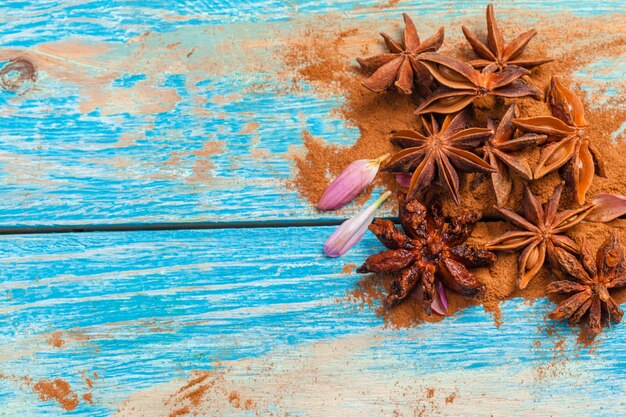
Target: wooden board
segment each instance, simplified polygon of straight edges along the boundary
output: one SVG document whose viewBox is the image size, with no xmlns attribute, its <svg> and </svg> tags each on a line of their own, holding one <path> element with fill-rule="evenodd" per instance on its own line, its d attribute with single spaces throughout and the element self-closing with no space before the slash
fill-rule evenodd
<svg viewBox="0 0 626 417">
<path fill-rule="evenodd" d="M 321 94 L 301 80 L 299 91 L 286 91 L 284 82 L 290 77 L 279 55 L 284 41 L 317 15 L 334 16 L 346 29 L 367 18 L 374 34 L 380 27 L 393 27 L 401 10 L 417 16 L 422 26 L 434 25 L 462 17 L 482 19 L 484 4 L 477 2 L 448 3 L 430 0 L 420 3 L 328 0 L 319 2 L 258 0 L 241 2 L 213 1 L 109 3 L 81 1 L 5 2 L 0 6 L 0 61 L 25 55 L 38 66 L 38 79 L 32 87 L 16 93 L 0 91 L 0 228 L 127 224 L 132 226 L 167 222 L 224 223 L 246 221 L 277 221 L 286 217 L 314 221 L 347 216 L 351 212 L 321 215 L 284 183 L 293 178 L 294 163 L 290 152 L 301 150 L 303 129 L 331 143 L 350 144 L 358 138 L 358 130 L 346 124 L 334 111 L 344 102 L 341 96 Z M 557 25 L 560 11 L 586 16 L 623 12 L 623 1 L 583 2 L 570 0 L 555 2 L 505 2 L 498 5 L 502 16 L 521 6 L 553 14 Z M 588 78 L 620 79 L 624 72 L 624 61 L 617 61 L 599 71 L 593 64 Z"/>
<path fill-rule="evenodd" d="M 455 415 L 557 415 L 604 416 L 619 415 L 624 406 L 626 326 L 619 325 L 601 335 L 601 343 L 591 351 L 576 346 L 576 335 L 564 326 L 543 319 L 552 304 L 544 300 L 529 304 L 514 299 L 503 306 L 503 326 L 496 327 L 490 314 L 473 307 L 443 322 L 402 329 L 387 328 L 373 308 L 346 299 L 359 277 L 343 272 L 345 264 L 358 263 L 381 245 L 369 235 L 343 259 L 324 258 L 318 248 L 333 228 L 287 228 L 283 229 L 134 232 L 5 236 L 0 239 L 0 399 L 2 416 L 80 415 L 85 416 L 168 416 L 185 407 L 204 416 Z M 67 382 L 80 401 L 72 411 L 63 410 L 57 400 L 42 400 L 35 384 L 57 378 Z M 192 393 L 199 389 L 203 397 L 194 406 Z M 93 405 L 79 397 L 91 393 Z"/>
<path fill-rule="evenodd" d="M 303 151 L 303 130 L 332 144 L 351 145 L 360 133 L 337 114 L 345 99 L 299 80 L 298 88 L 286 89 L 292 75 L 279 56 L 285 40 L 319 17 L 347 29 L 367 20 L 373 32 L 397 25 L 400 12 L 407 11 L 425 26 L 464 19 L 483 20 L 485 2 L 302 0 L 203 0 L 130 2 L 81 0 L 5 1 L 0 4 L 0 64 L 16 56 L 26 56 L 38 65 L 37 81 L 14 94 L 0 90 L 0 232 L 19 233 L 0 236 L 0 416 L 321 416 L 612 416 L 624 414 L 626 327 L 621 324 L 605 332 L 590 349 L 578 345 L 576 331 L 544 318 L 553 306 L 548 300 L 510 300 L 502 305 L 502 327 L 480 307 L 469 308 L 442 322 L 397 329 L 387 326 L 373 305 L 364 305 L 350 296 L 359 278 L 352 269 L 381 246 L 370 234 L 342 259 L 325 259 L 320 250 L 333 227 L 249 228 L 268 223 L 275 226 L 336 221 L 356 211 L 355 205 L 340 213 L 320 215 L 286 183 L 294 176 L 293 152 Z M 564 23 L 561 14 L 613 16 L 624 12 L 624 1 L 505 1 L 496 5 L 503 16 L 523 8 L 552 16 L 556 25 Z M 595 61 L 577 73 L 587 88 L 624 77 L 624 59 Z M 104 228 L 122 225 L 139 231 L 24 235 L 19 232 Z M 217 227 L 213 230 L 149 230 L 178 228 L 182 225 Z M 394 215 L 390 205 L 378 214 Z"/>
</svg>

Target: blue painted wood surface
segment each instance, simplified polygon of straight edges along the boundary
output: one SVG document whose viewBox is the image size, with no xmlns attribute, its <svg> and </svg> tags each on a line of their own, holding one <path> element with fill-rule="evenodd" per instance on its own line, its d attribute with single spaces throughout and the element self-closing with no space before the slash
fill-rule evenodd
<svg viewBox="0 0 626 417">
<path fill-rule="evenodd" d="M 297 192 L 284 186 L 294 176 L 294 163 L 288 152 L 301 149 L 303 129 L 331 143 L 352 144 L 359 133 L 332 112 L 344 102 L 340 95 L 321 95 L 301 80 L 301 91 L 285 91 L 285 68 L 280 56 L 281 42 L 315 15 L 329 15 L 346 28 L 363 19 L 370 21 L 373 33 L 396 22 L 400 10 L 416 15 L 422 27 L 453 22 L 463 16 L 482 20 L 485 1 L 450 3 L 436 1 L 402 2 L 390 8 L 378 1 L 212 1 L 192 0 L 183 2 L 5 1 L 0 6 L 0 61 L 22 54 L 31 58 L 39 67 L 39 77 L 33 88 L 16 93 L 0 92 L 0 227 L 102 224 L 138 224 L 168 222 L 236 222 L 244 220 L 327 219 L 337 215 L 316 213 Z M 498 4 L 500 14 L 515 13 L 511 7 L 524 7 L 552 14 L 557 25 L 562 11 L 581 16 L 616 14 L 624 11 L 624 1 L 583 2 L 568 0 L 559 2 L 511 1 Z M 611 73 L 605 74 L 606 66 L 598 77 L 620 79 L 625 71 L 623 60 L 610 65 Z M 449 29 L 447 35 L 460 37 L 460 30 Z"/>
<path fill-rule="evenodd" d="M 476 306 L 440 323 L 401 329 L 387 328 L 372 306 L 363 306 L 348 297 L 359 277 L 342 271 L 347 263 L 357 264 L 381 247 L 369 234 L 349 255 L 336 261 L 322 257 L 319 249 L 333 228 L 317 227 L 0 236 L 0 416 L 172 416 L 185 410 L 204 416 L 407 416 L 622 415 L 625 403 L 624 326 L 617 326 L 601 336 L 601 343 L 590 351 L 576 345 L 576 334 L 564 326 L 543 320 L 553 304 L 543 299 L 530 304 L 514 299 L 503 304 L 503 327 L 497 328 L 490 314 Z M 331 143 L 349 145 L 359 133 L 332 112 L 344 103 L 341 96 L 321 95 L 304 81 L 301 90 L 285 94 L 273 71 L 283 68 L 276 62 L 261 70 L 236 59 L 246 56 L 267 58 L 269 44 L 236 52 L 225 47 L 238 37 L 250 46 L 260 37 L 292 30 L 303 20 L 330 14 L 349 22 L 397 18 L 400 10 L 435 20 L 482 16 L 486 1 L 400 3 L 388 8 L 375 1 L 204 1 L 4 1 L 0 6 L 0 61 L 22 53 L 39 62 L 39 78 L 32 88 L 16 93 L 0 92 L 0 228 L 126 224 L 137 226 L 170 222 L 237 223 L 253 220 L 327 220 L 284 183 L 295 174 L 289 151 L 302 148 L 301 133 L 305 129 Z M 623 14 L 625 2 L 531 1 L 498 2 L 505 11 L 523 7 L 555 15 L 564 10 L 578 16 Z M 41 398 L 36 383 L 57 378 L 67 381 L 76 394 L 77 408 L 65 411 L 56 400 Z M 624 60 L 596 62 L 580 70 L 580 78 L 603 81 L 624 78 Z M 191 389 L 202 389 L 197 404 L 188 395 Z M 192 51 L 190 65 L 177 64 Z M 195 377 L 206 378 L 185 389 Z"/>
<path fill-rule="evenodd" d="M 577 347 L 575 334 L 557 322 L 551 337 L 546 332 L 552 323 L 543 321 L 552 304 L 544 300 L 529 304 L 516 300 L 503 304 L 504 325 L 497 329 L 491 315 L 476 306 L 442 322 L 403 329 L 387 328 L 372 308 L 346 299 L 359 277 L 342 271 L 346 263 L 358 263 L 366 256 L 379 250 L 381 245 L 370 235 L 343 259 L 327 259 L 318 250 L 332 227 L 236 230 L 134 232 L 8 236 L 0 237 L 0 361 L 5 379 L 0 379 L 0 416 L 82 415 L 87 416 L 128 415 L 167 416 L 185 401 L 162 404 L 187 383 L 193 371 L 214 370 L 210 377 L 224 390 L 208 389 L 198 411 L 205 416 L 288 415 L 311 416 L 346 415 L 412 415 L 426 409 L 425 415 L 551 415 L 604 416 L 619 415 L 624 405 L 626 326 L 619 325 L 604 334 L 593 353 Z M 92 392 L 94 405 L 82 401 L 74 411 L 65 413 L 55 401 L 42 401 L 22 376 L 36 381 L 64 378 L 78 394 Z M 233 391 L 255 403 L 249 410 L 234 407 L 228 400 Z M 63 342 L 59 349 L 49 341 L 55 331 Z M 84 380 L 95 372 L 99 375 L 90 389 Z"/>
</svg>

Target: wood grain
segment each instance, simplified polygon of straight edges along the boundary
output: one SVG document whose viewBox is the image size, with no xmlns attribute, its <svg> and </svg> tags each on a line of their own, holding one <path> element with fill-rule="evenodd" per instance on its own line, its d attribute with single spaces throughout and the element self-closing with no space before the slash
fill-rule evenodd
<svg viewBox="0 0 626 417">
<path fill-rule="evenodd" d="M 379 27 L 396 21 L 400 11 L 407 11 L 418 17 L 422 26 L 450 22 L 462 16 L 482 21 L 483 2 L 444 3 L 432 0 L 416 3 L 363 1 L 279 2 L 274 0 L 153 2 L 143 5 L 122 2 L 108 3 L 78 0 L 69 2 L 4 2 L 0 7 L 0 61 L 23 55 L 33 60 L 38 68 L 38 80 L 32 87 L 16 93 L 0 92 L 0 227 L 123 224 L 137 225 L 170 222 L 207 222 L 278 221 L 287 218 L 315 221 L 347 216 L 356 209 L 352 206 L 344 213 L 319 215 L 296 191 L 284 186 L 293 176 L 294 163 L 290 153 L 302 149 L 302 130 L 335 144 L 352 144 L 358 137 L 358 129 L 349 126 L 333 112 L 344 102 L 341 96 L 320 94 L 303 81 L 296 91 L 285 87 L 291 82 L 279 54 L 285 39 L 292 37 L 300 27 L 322 15 L 348 28 L 366 19 L 375 33 Z M 551 13 L 570 12 L 584 16 L 623 12 L 623 2 L 534 1 L 524 2 L 508 1 L 497 5 L 503 16 L 521 6 Z M 593 70 L 587 78 L 618 79 L 623 75 L 624 61 L 615 61 L 609 69 Z"/>
<path fill-rule="evenodd" d="M 187 406 L 205 416 L 289 415 L 306 416 L 353 415 L 358 410 L 361 415 L 460 415 L 617 415 L 624 404 L 625 326 L 619 325 L 601 335 L 601 343 L 589 352 L 576 344 L 576 334 L 563 325 L 544 320 L 552 304 L 544 300 L 529 304 L 514 299 L 503 306 L 503 325 L 497 329 L 490 314 L 474 307 L 442 322 L 403 329 L 387 328 L 373 308 L 346 299 L 358 278 L 354 273 L 343 273 L 345 264 L 357 264 L 381 246 L 370 234 L 343 259 L 324 258 L 319 249 L 332 228 L 136 232 L 4 236 L 0 238 L 0 384 L 1 416 L 79 415 L 164 416 Z M 42 401 L 33 388 L 34 382 L 59 378 L 68 382 L 81 401 L 73 411 L 64 411 L 56 400 Z M 195 405 L 179 390 L 206 371 L 201 399 Z M 93 405 L 81 399 L 84 393 L 92 393 Z"/>
<path fill-rule="evenodd" d="M 342 259 L 325 259 L 320 250 L 332 227 L 271 228 L 17 235 L 0 236 L 0 416 L 282 416 L 517 416 L 621 416 L 625 405 L 626 326 L 618 325 L 601 335 L 599 344 L 588 349 L 576 344 L 576 332 L 544 318 L 553 305 L 544 299 L 529 304 L 516 299 L 503 303 L 501 328 L 481 307 L 470 308 L 442 322 L 399 329 L 387 327 L 375 308 L 347 298 L 359 278 L 350 268 L 381 247 L 370 234 Z M 0 91 L 0 229 L 124 225 L 135 227 L 173 223 L 249 224 L 253 221 L 320 221 L 342 218 L 355 211 L 354 205 L 339 214 L 321 215 L 284 183 L 293 178 L 292 152 L 302 151 L 302 130 L 341 146 L 354 143 L 360 133 L 335 113 L 345 98 L 320 92 L 302 80 L 297 89 L 289 89 L 290 75 L 280 59 L 272 59 L 302 25 L 322 17 L 350 27 L 367 19 L 374 33 L 405 10 L 425 25 L 462 18 L 482 20 L 485 2 L 402 2 L 354 1 L 200 0 L 135 2 L 79 0 L 8 1 L 0 4 L 0 63 L 19 55 L 31 59 L 38 67 L 37 81 L 15 93 Z M 623 14 L 624 1 L 506 1 L 497 3 L 502 16 L 524 8 L 554 15 L 555 24 L 562 24 L 561 12 L 582 16 Z M 576 74 L 587 84 L 623 79 L 624 59 L 598 61 Z"/>
</svg>

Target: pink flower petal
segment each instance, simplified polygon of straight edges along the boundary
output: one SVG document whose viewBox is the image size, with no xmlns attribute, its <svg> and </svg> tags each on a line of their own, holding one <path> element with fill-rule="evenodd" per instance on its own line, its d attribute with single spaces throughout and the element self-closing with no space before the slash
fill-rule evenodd
<svg viewBox="0 0 626 417">
<path fill-rule="evenodd" d="M 409 188 L 412 176 L 411 174 L 402 173 L 398 173 L 397 175 L 396 173 L 396 182 L 400 185 L 405 188 Z"/>
<path fill-rule="evenodd" d="M 324 253 L 330 257 L 338 257 L 345 253 L 360 240 L 368 229 L 368 226 L 373 222 L 375 212 L 380 205 L 391 195 L 391 191 L 387 191 L 380 196 L 378 200 L 355 216 L 343 222 L 328 239 L 324 246 Z"/>
<path fill-rule="evenodd" d="M 432 310 L 441 315 L 447 315 L 448 311 L 448 304 L 444 286 L 441 281 L 439 281 L 437 295 L 433 301 L 431 302 L 431 306 Z"/>
<path fill-rule="evenodd" d="M 358 195 L 372 182 L 376 175 L 382 162 L 389 157 L 389 153 L 378 158 L 370 160 L 363 159 L 355 161 L 349 164 L 340 174 L 326 189 L 322 195 L 316 206 L 320 210 L 334 210 L 339 208 L 351 201 Z"/>
</svg>

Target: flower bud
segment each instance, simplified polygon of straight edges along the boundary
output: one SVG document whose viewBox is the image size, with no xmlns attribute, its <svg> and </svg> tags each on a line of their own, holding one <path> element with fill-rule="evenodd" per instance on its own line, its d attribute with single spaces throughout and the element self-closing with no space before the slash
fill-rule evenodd
<svg viewBox="0 0 626 417">
<path fill-rule="evenodd" d="M 343 222 L 328 239 L 324 246 L 324 253 L 330 257 L 337 257 L 342 255 L 347 252 L 350 248 L 360 241 L 363 236 L 368 229 L 368 226 L 373 222 L 375 212 L 380 205 L 391 195 L 391 191 L 386 191 L 371 205 L 353 217 Z"/>
<path fill-rule="evenodd" d="M 364 159 L 355 161 L 349 164 L 331 184 L 325 190 L 317 204 L 318 210 L 334 210 L 343 206 L 352 200 L 359 194 L 372 182 L 378 171 L 381 163 L 390 156 L 386 154 L 378 158 L 369 160 Z"/>
<path fill-rule="evenodd" d="M 445 316 L 448 312 L 448 304 L 444 286 L 441 281 L 439 281 L 437 294 L 435 298 L 431 303 L 432 310 L 441 315 Z"/>
</svg>

